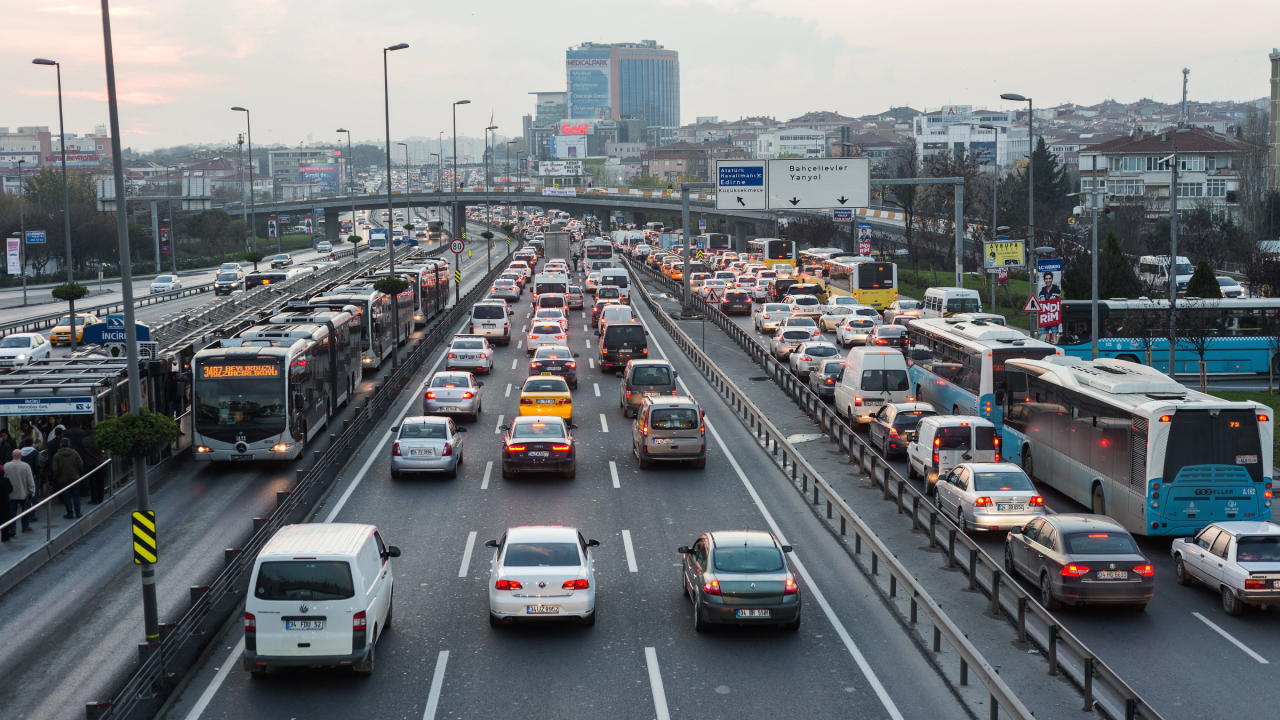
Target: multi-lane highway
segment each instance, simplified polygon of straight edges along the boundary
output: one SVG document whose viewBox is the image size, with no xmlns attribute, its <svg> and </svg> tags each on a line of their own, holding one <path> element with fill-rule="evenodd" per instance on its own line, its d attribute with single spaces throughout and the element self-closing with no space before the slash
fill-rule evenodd
<svg viewBox="0 0 1280 720">
<path fill-rule="evenodd" d="M 279 669 L 253 679 L 241 669 L 242 630 L 230 630 L 167 715 L 171 718 L 352 716 L 444 718 L 508 713 L 517 708 L 554 717 L 835 716 L 860 707 L 867 717 L 965 717 L 968 711 L 903 632 L 898 618 L 850 565 L 846 550 L 819 525 L 749 434 L 687 363 L 655 322 L 648 322 L 650 357 L 668 357 L 680 372 L 681 388 L 705 403 L 709 455 L 706 470 L 675 466 L 640 471 L 631 452 L 632 423 L 619 411 L 618 378 L 596 369 L 595 338 L 582 311 L 572 312 L 568 343 L 580 356 L 580 387 L 572 393 L 578 446 L 577 479 L 500 476 L 500 425 L 519 413 L 518 388 L 530 371 L 519 342 L 499 349 L 493 374 L 483 377 L 484 409 L 477 422 L 465 424 L 464 461 L 457 479 L 389 477 L 389 429 L 406 413 L 418 413 L 420 381 L 441 366 L 439 354 L 429 360 L 419 378 L 352 460 L 316 521 L 375 523 L 385 539 L 404 551 L 396 562 L 395 625 L 379 643 L 376 671 L 370 679 L 331 669 Z M 765 627 L 695 633 L 690 603 L 681 595 L 679 546 L 691 543 L 702 531 L 744 528 L 771 531 L 793 546 L 805 607 L 798 634 Z M 493 628 L 486 622 L 490 551 L 483 545 L 511 526 L 552 523 L 575 527 L 603 544 L 596 553 L 597 621 L 593 627 L 557 624 Z M 517 303 L 513 330 L 528 324 L 531 308 L 527 299 Z"/>
</svg>

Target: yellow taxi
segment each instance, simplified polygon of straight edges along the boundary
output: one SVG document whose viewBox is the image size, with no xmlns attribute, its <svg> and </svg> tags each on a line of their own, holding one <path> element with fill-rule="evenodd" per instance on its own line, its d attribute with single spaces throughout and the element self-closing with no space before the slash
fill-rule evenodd
<svg viewBox="0 0 1280 720">
<path fill-rule="evenodd" d="M 58 323 L 50 333 L 49 340 L 52 345 L 71 344 L 71 315 L 59 319 Z M 96 315 L 85 313 L 76 313 L 76 342 L 81 343 L 84 327 L 102 322 Z"/>
<path fill-rule="evenodd" d="M 520 415 L 548 415 L 560 417 L 570 421 L 572 417 L 573 405 L 570 389 L 565 379 L 548 373 L 528 377 L 521 389 L 519 399 L 519 407 Z"/>
</svg>

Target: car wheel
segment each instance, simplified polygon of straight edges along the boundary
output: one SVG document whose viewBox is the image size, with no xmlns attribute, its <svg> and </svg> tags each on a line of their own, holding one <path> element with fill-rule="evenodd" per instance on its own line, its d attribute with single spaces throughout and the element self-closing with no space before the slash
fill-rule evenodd
<svg viewBox="0 0 1280 720">
<path fill-rule="evenodd" d="M 1040 600 L 1042 606 L 1049 610 L 1057 610 L 1061 608 L 1061 602 L 1053 597 L 1048 574 L 1042 574 L 1040 580 Z"/>
<path fill-rule="evenodd" d="M 696 469 L 705 469 L 706 465 L 706 458 L 702 457 L 693 462 Z"/>
<path fill-rule="evenodd" d="M 1004 568 L 1007 574 L 1012 578 L 1017 578 L 1018 574 L 1013 561 L 1012 547 L 1010 544 L 1006 543 L 1004 551 Z"/>
<path fill-rule="evenodd" d="M 394 479 L 399 479 L 402 475 L 401 471 L 393 468 L 390 472 L 391 477 Z"/>
<path fill-rule="evenodd" d="M 382 626 L 382 632 L 384 633 L 390 630 L 392 626 L 392 622 L 394 605 L 394 596 L 393 594 L 389 600 L 387 614 Z"/>
<path fill-rule="evenodd" d="M 567 479 L 574 479 L 576 476 L 576 465 L 575 468 L 564 472 L 564 477 Z"/>
<path fill-rule="evenodd" d="M 1035 481 L 1033 456 L 1031 447 L 1028 445 L 1023 447 L 1022 452 L 1022 468 L 1024 472 L 1031 480 Z"/>
<path fill-rule="evenodd" d="M 1222 604 L 1224 612 L 1230 616 L 1240 616 L 1244 611 L 1245 605 L 1236 595 L 1232 589 L 1224 586 L 1222 589 Z"/>
<path fill-rule="evenodd" d="M 637 454 L 637 461 L 639 469 L 644 470 L 649 469 L 652 463 L 641 454 Z"/>
<path fill-rule="evenodd" d="M 1178 584 L 1185 586 L 1190 585 L 1192 581 L 1192 576 L 1186 570 L 1183 559 L 1180 555 L 1175 558 L 1175 578 Z"/>
<path fill-rule="evenodd" d="M 781 624 L 781 626 L 784 631 L 795 632 L 799 630 L 801 622 L 800 616 L 795 619 L 795 620 Z"/>
<path fill-rule="evenodd" d="M 709 623 L 705 622 L 701 616 L 699 604 L 695 593 L 693 597 L 694 613 L 694 626 L 695 632 L 706 632 L 709 628 Z"/>
<path fill-rule="evenodd" d="M 506 624 L 504 619 L 490 612 L 489 615 L 489 623 L 491 627 L 501 627 Z"/>
<path fill-rule="evenodd" d="M 1093 514 L 1102 515 L 1106 515 L 1106 511 L 1105 498 L 1101 487 L 1098 486 L 1094 488 L 1092 496 L 1092 510 Z"/>
<path fill-rule="evenodd" d="M 1145 611 L 1148 603 L 1134 603 L 1129 606 L 1132 611 L 1138 612 Z"/>
<path fill-rule="evenodd" d="M 907 477 L 912 480 L 920 478 L 919 473 L 915 469 L 914 465 L 910 462 L 909 458 L 907 464 Z"/>
<path fill-rule="evenodd" d="M 584 626 L 594 626 L 596 621 L 596 614 L 594 610 L 590 614 L 583 616 L 579 619 L 579 623 Z"/>
<path fill-rule="evenodd" d="M 353 672 L 358 675 L 367 676 L 372 675 L 375 668 L 376 641 L 370 645 L 368 653 L 363 661 L 352 666 Z"/>
</svg>

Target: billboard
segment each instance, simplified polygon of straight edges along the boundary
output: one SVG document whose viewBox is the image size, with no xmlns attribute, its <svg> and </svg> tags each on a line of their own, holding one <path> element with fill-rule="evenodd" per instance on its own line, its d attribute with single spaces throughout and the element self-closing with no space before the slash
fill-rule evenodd
<svg viewBox="0 0 1280 720">
<path fill-rule="evenodd" d="M 863 256 L 870 256 L 872 250 L 871 235 L 872 224 L 868 222 L 859 222 L 857 239 L 858 243 L 858 255 Z"/>
<path fill-rule="evenodd" d="M 583 174 L 582 160 L 568 160 L 566 161 L 542 161 L 538 163 L 538 174 L 542 176 L 578 176 Z"/>
<path fill-rule="evenodd" d="M 170 227 L 166 225 L 160 225 L 159 230 L 160 234 L 159 238 L 160 252 L 166 254 L 171 253 L 171 244 Z"/>
<path fill-rule="evenodd" d="M 1052 333 L 1062 323 L 1061 306 L 1061 291 L 1062 259 L 1039 259 L 1037 263 L 1037 293 L 1036 298 L 1038 310 L 1038 328 Z"/>
<path fill-rule="evenodd" d="M 6 253 L 8 274 L 13 275 L 17 275 L 21 274 L 20 250 L 20 240 L 16 237 L 6 238 Z"/>
<path fill-rule="evenodd" d="M 568 50 L 566 56 L 566 69 L 570 119 L 612 119 L 610 78 L 611 74 L 610 49 L 585 49 L 583 50 Z"/>
<path fill-rule="evenodd" d="M 996 141 L 971 141 L 969 145 L 969 152 L 974 161 L 978 164 L 994 164 L 996 159 Z"/>
<path fill-rule="evenodd" d="M 319 182 L 326 191 L 338 192 L 340 185 L 339 169 L 337 162 L 327 163 L 314 163 L 298 166 L 298 174 L 300 182 Z"/>
<path fill-rule="evenodd" d="M 1007 236 L 998 236 L 995 241 L 984 242 L 984 268 L 989 269 L 1001 267 L 1025 267 L 1025 240 L 1010 241 Z"/>
<path fill-rule="evenodd" d="M 555 157 L 562 159 L 578 159 L 587 157 L 587 137 L 583 135 L 575 135 L 571 136 L 555 136 Z"/>
<path fill-rule="evenodd" d="M 73 153 L 69 152 L 66 156 L 66 163 L 68 167 L 82 167 L 99 166 L 103 163 L 101 156 L 95 153 Z M 44 157 L 45 164 L 52 164 L 61 166 L 62 156 L 60 152 L 55 154 L 47 155 Z"/>
</svg>

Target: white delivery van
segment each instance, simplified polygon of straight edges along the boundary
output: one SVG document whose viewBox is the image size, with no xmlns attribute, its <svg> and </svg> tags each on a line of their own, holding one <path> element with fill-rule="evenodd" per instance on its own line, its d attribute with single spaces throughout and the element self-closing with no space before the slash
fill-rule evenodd
<svg viewBox="0 0 1280 720">
<path fill-rule="evenodd" d="M 245 633 L 244 670 L 260 676 L 273 666 L 350 666 L 356 673 L 367 674 L 374 670 L 375 648 L 380 636 L 391 628 L 394 579 L 390 559 L 400 556 L 398 547 L 385 545 L 375 525 L 310 523 L 284 526 L 268 541 L 255 560 L 245 606 L 244 625 Z"/>
<path fill-rule="evenodd" d="M 623 304 L 630 304 L 630 277 L 629 273 L 626 269 L 614 267 L 600 269 L 599 286 L 616 286 L 619 291 L 619 298 Z"/>
<path fill-rule="evenodd" d="M 834 390 L 834 400 L 837 413 L 847 417 L 851 422 L 866 423 L 871 422 L 871 415 L 887 403 L 906 402 L 911 400 L 905 359 L 901 351 L 895 348 L 856 347 L 851 350 L 844 363 L 844 369 Z"/>
<path fill-rule="evenodd" d="M 944 477 L 959 464 L 970 462 L 982 463 L 1001 462 L 999 432 L 990 420 L 974 416 L 945 415 L 923 418 L 917 427 L 915 439 L 907 445 L 908 473 L 910 478 L 925 477 L 927 493 L 933 493 L 939 477 Z"/>
<path fill-rule="evenodd" d="M 924 319 L 929 318 L 950 317 L 958 313 L 982 313 L 980 291 L 956 287 L 927 288 L 920 310 L 920 318 Z"/>
</svg>

